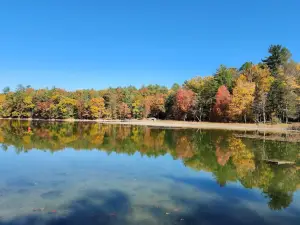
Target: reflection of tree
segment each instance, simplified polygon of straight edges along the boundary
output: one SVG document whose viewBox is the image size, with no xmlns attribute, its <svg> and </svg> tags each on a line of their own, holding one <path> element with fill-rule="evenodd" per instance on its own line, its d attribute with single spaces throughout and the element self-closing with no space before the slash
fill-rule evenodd
<svg viewBox="0 0 300 225">
<path fill-rule="evenodd" d="M 194 153 L 193 151 L 194 151 L 192 144 L 192 143 L 187 136 L 182 136 L 178 138 L 176 144 L 176 153 L 179 158 L 189 158 L 193 157 Z"/>
<path fill-rule="evenodd" d="M 269 205 L 271 209 L 278 210 L 285 208 L 292 202 L 293 198 L 293 192 L 298 189 L 297 188 L 297 184 L 299 183 L 299 172 L 295 169 L 297 168 L 289 167 L 284 169 L 274 168 L 274 171 L 275 175 L 271 181 L 268 186 L 264 191 L 266 195 L 270 198 Z"/>
<path fill-rule="evenodd" d="M 155 156 L 157 156 L 157 155 L 160 151 L 162 156 L 163 154 L 163 152 L 167 150 L 164 145 L 165 130 L 152 130 L 148 128 L 145 128 L 144 132 L 140 134 L 143 135 L 143 139 L 142 142 L 137 143 L 137 146 L 141 146 L 138 148 L 142 153 L 146 153 L 155 152 Z"/>
<path fill-rule="evenodd" d="M 285 167 L 273 166 L 265 163 L 262 159 L 269 158 L 275 158 L 285 160 L 290 160 L 298 157 L 299 151 L 297 144 L 293 143 L 280 143 L 269 141 L 242 139 L 234 137 L 231 132 L 217 131 L 194 132 L 196 130 L 182 129 L 175 130 L 165 129 L 153 129 L 149 127 L 134 126 L 107 125 L 95 123 L 73 123 L 51 122 L 45 123 L 33 121 L 12 121 L 0 120 L 0 140 L 2 149 L 7 150 L 9 146 L 14 146 L 17 152 L 28 151 L 35 149 L 57 151 L 67 148 L 72 148 L 76 150 L 89 150 L 96 149 L 108 152 L 124 153 L 130 155 L 137 153 L 151 157 L 157 157 L 168 153 L 175 159 L 181 159 L 185 166 L 189 167 L 197 171 L 203 171 L 211 172 L 216 180 L 221 186 L 225 186 L 229 182 L 235 182 L 239 181 L 244 187 L 251 188 L 259 188 L 269 199 L 269 206 L 273 209 L 281 209 L 287 207 L 292 201 L 293 193 L 299 188 L 300 180 L 300 171 L 293 167 Z"/>
<path fill-rule="evenodd" d="M 117 139 L 121 141 L 122 141 L 126 140 L 129 136 L 131 132 L 131 128 L 127 126 L 119 126 L 117 132 Z"/>
<path fill-rule="evenodd" d="M 256 165 L 256 169 L 252 173 L 248 173 L 245 177 L 241 178 L 241 181 L 244 186 L 248 188 L 255 187 L 261 187 L 263 190 L 268 187 L 270 183 L 274 176 L 274 173 L 270 165 L 263 163 L 259 163 Z"/>
<path fill-rule="evenodd" d="M 246 148 L 246 146 L 242 141 L 241 139 L 235 138 L 233 137 L 229 139 L 229 149 L 232 153 L 232 161 L 235 166 L 236 166 L 237 173 L 240 177 L 244 177 L 249 172 L 251 172 L 255 170 L 254 156 L 253 152 Z"/>
<path fill-rule="evenodd" d="M 293 194 L 291 193 L 286 193 L 270 189 L 268 191 L 268 196 L 270 199 L 268 206 L 273 210 L 280 210 L 285 208 L 289 206 L 292 202 L 293 198 Z"/>
<path fill-rule="evenodd" d="M 233 153 L 229 151 L 228 148 L 223 147 L 222 142 L 224 141 L 224 137 L 220 136 L 219 137 L 216 142 L 216 152 L 217 162 L 222 166 L 224 166 L 227 162 L 231 156 L 232 154 Z"/>
</svg>

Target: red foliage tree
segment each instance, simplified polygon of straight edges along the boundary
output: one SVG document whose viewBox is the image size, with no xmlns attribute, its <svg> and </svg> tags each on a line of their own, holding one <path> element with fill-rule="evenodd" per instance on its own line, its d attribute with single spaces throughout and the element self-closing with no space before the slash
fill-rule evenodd
<svg viewBox="0 0 300 225">
<path fill-rule="evenodd" d="M 180 118 L 181 116 L 185 120 L 189 111 L 190 111 L 195 102 L 195 94 L 193 91 L 184 89 L 179 89 L 176 94 L 176 99 L 175 97 L 176 102 L 175 106 L 176 106 L 175 114 L 176 113 L 175 117 Z"/>
<path fill-rule="evenodd" d="M 213 109 L 213 115 L 215 120 L 218 121 L 227 121 L 228 117 L 228 111 L 229 105 L 231 101 L 231 96 L 226 86 L 225 85 L 221 85 L 223 86 L 220 86 L 216 94 L 216 102 Z"/>
</svg>

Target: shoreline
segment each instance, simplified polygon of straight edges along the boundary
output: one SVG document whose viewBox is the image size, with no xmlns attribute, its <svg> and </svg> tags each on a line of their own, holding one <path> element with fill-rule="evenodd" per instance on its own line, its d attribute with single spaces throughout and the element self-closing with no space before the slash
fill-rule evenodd
<svg viewBox="0 0 300 225">
<path fill-rule="evenodd" d="M 130 125 L 149 126 L 167 128 L 183 128 L 206 129 L 220 130 L 245 131 L 265 131 L 277 133 L 298 132 L 293 130 L 288 130 L 289 124 L 279 124 L 275 125 L 263 124 L 256 124 L 246 123 L 248 124 L 240 123 L 229 123 L 207 122 L 194 122 L 186 121 L 164 120 L 158 120 L 154 121 L 148 120 L 130 120 L 126 121 L 120 120 L 93 120 L 71 119 L 48 119 L 50 120 L 45 119 L 23 118 L 18 119 L 12 118 L 0 118 L 0 120 L 38 121 L 57 122 L 91 122 L 105 124 L 111 124 Z"/>
</svg>

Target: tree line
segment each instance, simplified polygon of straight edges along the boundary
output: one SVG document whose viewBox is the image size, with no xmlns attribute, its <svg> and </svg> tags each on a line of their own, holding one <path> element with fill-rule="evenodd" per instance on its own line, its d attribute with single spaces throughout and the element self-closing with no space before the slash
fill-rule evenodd
<svg viewBox="0 0 300 225">
<path fill-rule="evenodd" d="M 299 162 L 299 143 L 255 140 L 240 138 L 234 132 L 220 131 L 197 131 L 189 129 L 158 129 L 140 126 L 109 125 L 94 123 L 74 123 L 52 122 L 42 123 L 38 121 L 0 120 L 0 146 L 5 152 L 13 149 L 18 153 L 29 152 L 33 150 L 49 151 L 53 152 L 62 151 L 67 148 L 71 148 L 77 151 L 97 150 L 111 153 L 132 155 L 139 153 L 145 157 L 160 157 L 168 154 L 174 159 L 182 161 L 185 166 L 197 171 L 206 171 L 212 173 L 215 180 L 220 186 L 225 186 L 231 182 L 240 182 L 245 188 L 259 188 L 262 194 L 268 198 L 270 208 L 274 210 L 280 210 L 287 207 L 292 203 L 294 193 L 300 189 L 300 171 L 298 166 L 276 166 L 268 163 L 263 159 L 276 159 Z"/>
<path fill-rule="evenodd" d="M 171 88 L 158 85 L 152 85 L 144 86 L 138 89 L 133 86 L 113 88 L 102 90 L 84 90 L 68 91 L 59 88 L 43 89 L 36 90 L 28 86 L 19 85 L 14 92 L 9 87 L 5 88 L 0 96 L 0 118 L 28 118 L 51 119 L 124 119 L 128 118 L 141 119 L 151 117 L 162 119 L 229 122 L 266 122 L 270 121 L 276 123 L 300 120 L 300 64 L 293 61 L 289 50 L 281 45 L 270 45 L 269 50 L 269 55 L 257 64 L 246 62 L 239 68 L 231 68 L 221 65 L 213 75 L 204 77 L 198 76 L 186 81 L 181 85 L 175 83 Z"/>
</svg>

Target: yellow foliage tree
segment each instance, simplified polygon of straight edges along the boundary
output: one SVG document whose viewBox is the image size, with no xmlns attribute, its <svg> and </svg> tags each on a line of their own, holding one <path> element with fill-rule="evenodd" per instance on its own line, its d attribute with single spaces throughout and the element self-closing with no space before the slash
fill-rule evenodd
<svg viewBox="0 0 300 225">
<path fill-rule="evenodd" d="M 271 76 L 271 71 L 267 68 L 263 68 L 257 65 L 254 65 L 252 69 L 254 77 L 255 87 L 255 96 L 253 105 L 253 109 L 256 116 L 256 121 L 259 121 L 260 114 L 261 116 L 262 114 L 264 123 L 266 122 L 266 108 L 267 96 L 272 84 L 275 78 Z"/>
<path fill-rule="evenodd" d="M 92 98 L 90 101 L 90 107 L 91 117 L 94 119 L 98 119 L 102 118 L 105 111 L 105 106 L 104 99 L 101 97 L 97 97 L 99 98 Z"/>
<path fill-rule="evenodd" d="M 233 90 L 233 96 L 230 104 L 229 105 L 229 115 L 231 119 L 235 120 L 239 120 L 240 118 L 244 118 L 245 124 L 247 121 L 247 117 L 250 117 L 252 114 L 252 106 L 254 98 L 255 84 L 254 82 L 249 82 L 247 81 L 247 77 L 245 75 L 241 75 L 237 80 L 235 88 Z"/>
<path fill-rule="evenodd" d="M 203 78 L 199 76 L 195 77 L 189 80 L 185 81 L 184 86 L 184 87 L 193 91 L 196 93 L 198 93 L 202 91 L 204 87 L 207 77 Z"/>
</svg>

